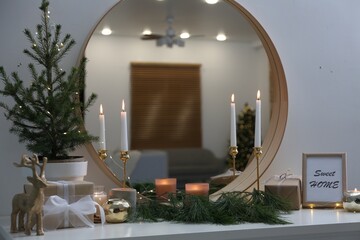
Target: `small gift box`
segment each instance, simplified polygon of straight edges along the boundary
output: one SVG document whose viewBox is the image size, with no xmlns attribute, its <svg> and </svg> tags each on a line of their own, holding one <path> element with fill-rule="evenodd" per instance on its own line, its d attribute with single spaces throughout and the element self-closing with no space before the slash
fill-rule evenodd
<svg viewBox="0 0 360 240">
<path fill-rule="evenodd" d="M 93 217 L 96 212 L 96 207 L 97 203 L 93 201 L 90 195 L 85 196 L 81 198 L 77 201 L 72 203 L 67 202 L 66 200 L 56 195 L 53 195 L 48 198 L 44 205 L 43 210 L 43 226 L 45 230 L 53 230 L 61 228 L 76 227 L 94 227 Z M 101 219 L 103 224 L 105 217 L 103 211 L 101 207 Z"/>
<path fill-rule="evenodd" d="M 47 181 L 48 186 L 44 189 L 45 201 L 51 196 L 56 195 L 66 200 L 70 203 L 74 202 L 87 195 L 93 195 L 94 191 L 94 183 L 86 181 Z M 25 193 L 29 193 L 31 192 L 33 187 L 31 183 L 28 183 L 24 184 L 24 189 Z"/>
<path fill-rule="evenodd" d="M 48 181 L 48 186 L 44 190 L 45 199 L 44 208 L 44 214 L 43 221 L 45 230 L 52 230 L 60 228 L 93 226 L 94 215 L 96 211 L 95 203 L 92 198 L 94 191 L 94 183 L 85 181 Z M 24 193 L 30 193 L 33 187 L 32 184 L 24 184 Z"/>
<path fill-rule="evenodd" d="M 274 176 L 265 183 L 265 192 L 269 192 L 282 198 L 290 202 L 291 209 L 294 210 L 299 210 L 301 205 L 301 182 L 300 177 L 293 176 L 289 174 L 285 174 L 278 176 Z"/>
</svg>

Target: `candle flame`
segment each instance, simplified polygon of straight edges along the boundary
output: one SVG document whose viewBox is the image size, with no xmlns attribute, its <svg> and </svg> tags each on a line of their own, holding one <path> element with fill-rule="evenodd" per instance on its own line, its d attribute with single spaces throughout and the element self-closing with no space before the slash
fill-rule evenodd
<svg viewBox="0 0 360 240">
<path fill-rule="evenodd" d="M 103 108 L 101 103 L 100 106 L 100 115 L 103 115 Z"/>
<path fill-rule="evenodd" d="M 234 94 L 232 94 L 231 97 L 231 102 L 234 103 Z"/>
<path fill-rule="evenodd" d="M 357 188 L 354 188 L 355 193 L 357 190 Z"/>
<path fill-rule="evenodd" d="M 125 104 L 123 99 L 122 102 L 122 111 L 125 111 Z"/>
<path fill-rule="evenodd" d="M 257 100 L 260 100 L 260 90 L 258 90 L 257 93 Z"/>
</svg>

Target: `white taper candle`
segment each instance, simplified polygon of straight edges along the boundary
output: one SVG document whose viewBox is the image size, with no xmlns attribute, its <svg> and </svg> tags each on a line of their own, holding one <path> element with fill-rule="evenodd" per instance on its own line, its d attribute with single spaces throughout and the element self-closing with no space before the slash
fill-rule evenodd
<svg viewBox="0 0 360 240">
<path fill-rule="evenodd" d="M 100 127 L 99 142 L 99 146 L 101 150 L 106 150 L 106 146 L 105 129 L 105 116 L 103 110 L 102 104 L 100 104 L 100 110 L 99 117 Z"/>
<path fill-rule="evenodd" d="M 261 147 L 261 103 L 260 94 L 260 90 L 258 90 L 257 93 L 256 105 L 255 128 L 255 142 L 254 147 Z"/>
<path fill-rule="evenodd" d="M 231 119 L 230 140 L 230 146 L 237 146 L 236 128 L 236 111 L 235 107 L 234 94 L 232 94 L 231 99 Z"/>
<path fill-rule="evenodd" d="M 128 151 L 128 145 L 127 128 L 127 119 L 126 115 L 125 106 L 124 100 L 122 100 L 122 107 L 120 123 L 121 125 L 121 141 L 120 150 L 123 151 Z"/>
</svg>

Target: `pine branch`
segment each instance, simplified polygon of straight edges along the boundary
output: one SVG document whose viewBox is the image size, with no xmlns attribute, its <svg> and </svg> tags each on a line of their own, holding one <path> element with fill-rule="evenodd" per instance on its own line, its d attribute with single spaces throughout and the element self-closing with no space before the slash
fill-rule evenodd
<svg viewBox="0 0 360 240">
<path fill-rule="evenodd" d="M 217 201 L 213 202 L 209 200 L 207 196 L 198 196 L 188 195 L 180 191 L 175 194 L 170 194 L 167 202 L 157 200 L 152 191 L 147 188 L 144 192 L 153 194 L 138 202 L 135 215 L 131 220 L 132 222 L 141 221 L 171 221 L 187 223 L 212 223 L 225 225 L 230 224 L 235 224 L 247 222 L 257 223 L 278 224 L 289 224 L 279 215 L 284 211 L 273 206 L 283 206 L 284 201 L 279 198 L 268 198 L 264 192 L 255 190 L 251 193 L 247 192 L 235 192 L 223 193 Z"/>
</svg>

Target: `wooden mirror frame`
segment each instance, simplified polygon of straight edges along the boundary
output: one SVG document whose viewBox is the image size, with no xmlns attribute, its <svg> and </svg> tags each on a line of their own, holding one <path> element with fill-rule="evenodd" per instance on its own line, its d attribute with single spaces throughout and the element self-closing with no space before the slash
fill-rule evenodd
<svg viewBox="0 0 360 240">
<path fill-rule="evenodd" d="M 286 79 L 282 64 L 279 56 L 273 43 L 265 30 L 255 18 L 254 16 L 235 0 L 223 0 L 236 8 L 251 25 L 258 35 L 268 56 L 273 79 L 273 93 L 274 98 L 272 104 L 271 118 L 269 128 L 263 142 L 262 151 L 263 153 L 259 162 L 260 178 L 266 171 L 275 157 L 282 141 L 286 126 L 288 111 L 288 97 Z M 252 187 L 257 182 L 256 165 L 256 161 L 251 161 L 254 159 L 250 159 L 250 161 L 244 172 L 221 190 L 211 195 L 210 198 L 215 199 L 221 192 L 241 191 L 245 191 Z M 91 143 L 86 145 L 86 148 L 89 154 L 95 161 L 99 168 L 116 184 L 120 186 L 122 185 L 121 181 L 117 178 L 99 157 L 97 152 Z M 95 25 L 93 29 L 89 34 L 82 48 L 80 56 L 84 56 L 86 47 L 96 27 Z M 112 7 L 104 15 L 102 18 L 106 16 L 108 12 L 112 10 Z M 119 3 L 115 3 L 113 7 L 114 7 Z M 102 20 L 101 18 L 98 23 Z"/>
</svg>

